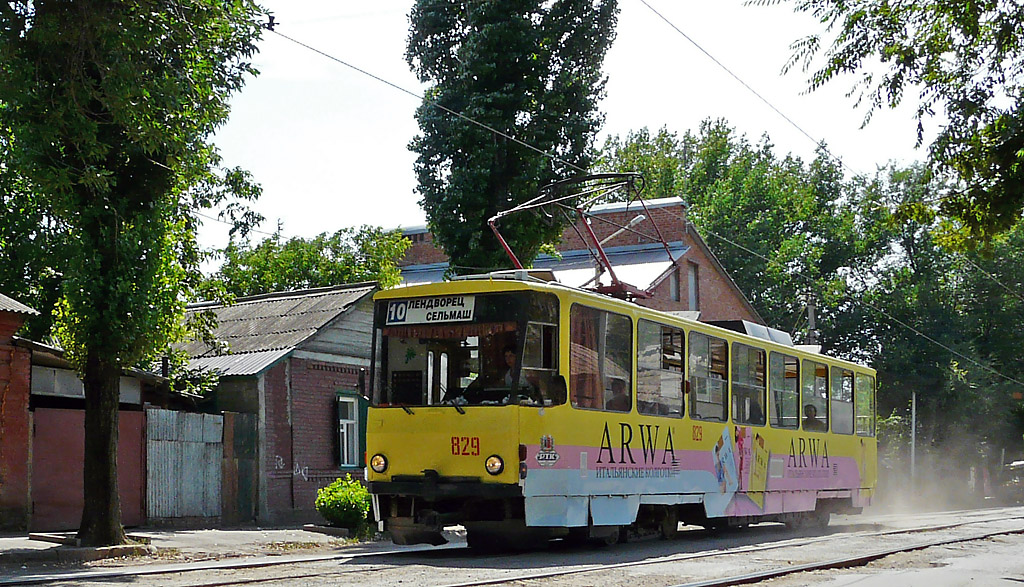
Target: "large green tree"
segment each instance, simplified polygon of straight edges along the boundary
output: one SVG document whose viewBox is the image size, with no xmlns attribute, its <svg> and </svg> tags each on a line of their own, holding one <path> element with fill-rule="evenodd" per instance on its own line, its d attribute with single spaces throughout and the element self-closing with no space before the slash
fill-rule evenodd
<svg viewBox="0 0 1024 587">
<path fill-rule="evenodd" d="M 856 77 L 853 93 L 870 114 L 878 109 L 897 107 L 910 95 L 917 112 L 920 143 L 925 124 L 938 125 L 937 136 L 929 147 L 933 171 L 953 179 L 941 196 L 939 210 L 952 221 L 943 232 L 946 242 L 961 249 L 969 248 L 1014 225 L 1024 208 L 1024 4 L 1000 0 L 926 0 L 911 2 L 893 2 L 886 0 L 791 0 L 796 11 L 813 14 L 827 27 L 826 39 L 816 33 L 795 42 L 791 65 L 800 65 L 810 72 L 810 89 L 815 89 L 836 78 L 848 74 Z M 779 0 L 761 0 L 769 4 Z"/>
<path fill-rule="evenodd" d="M 415 166 L 421 202 L 434 238 L 450 257 L 453 270 L 461 273 L 508 267 L 510 263 L 486 223 L 489 218 L 534 196 L 542 185 L 581 173 L 591 165 L 593 136 L 603 120 L 596 107 L 605 86 L 600 66 L 613 37 L 617 13 L 616 0 L 417 0 L 411 11 L 407 59 L 418 78 L 430 86 L 416 116 L 422 133 L 409 146 L 418 155 Z M 502 233 L 524 263 L 533 259 L 541 245 L 559 238 L 565 219 L 520 213 L 501 224 Z M 550 158 L 506 137 L 512 137 L 558 158 Z M 504 135 L 499 135 L 451 112 L 457 112 Z"/>
<path fill-rule="evenodd" d="M 377 281 L 381 287 L 391 287 L 401 282 L 398 264 L 411 242 L 398 230 L 386 231 L 378 227 L 363 226 L 357 230 L 350 228 L 340 230 L 331 235 L 324 233 L 309 239 L 297 237 L 283 240 L 280 231 L 254 245 L 233 242 L 224 251 L 224 263 L 211 279 L 219 283 L 230 295 L 243 296 L 279 291 L 328 286 L 365 281 Z"/>
<path fill-rule="evenodd" d="M 57 304 L 56 334 L 85 382 L 85 507 L 78 535 L 84 545 L 116 544 L 124 541 L 117 488 L 117 423 L 121 369 L 149 360 L 181 332 L 184 306 L 201 282 L 194 210 L 220 204 L 232 192 L 251 197 L 256 193 L 240 171 L 217 172 L 219 159 L 208 139 L 228 115 L 228 97 L 242 86 L 260 31 L 261 9 L 250 1 L 191 0 L 23 0 L 0 4 L 0 125 L 14 137 L 14 147 L 4 152 L 3 173 L 17 174 L 44 203 L 47 213 L 68 237 L 60 298 Z"/>
</svg>

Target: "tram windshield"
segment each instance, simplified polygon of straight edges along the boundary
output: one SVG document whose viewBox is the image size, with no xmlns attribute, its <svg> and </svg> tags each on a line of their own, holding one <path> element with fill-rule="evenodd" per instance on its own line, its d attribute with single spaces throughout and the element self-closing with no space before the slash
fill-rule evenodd
<svg viewBox="0 0 1024 587">
<path fill-rule="evenodd" d="M 565 381 L 558 373 L 558 300 L 554 295 L 531 292 L 470 294 L 382 300 L 377 303 L 375 315 L 375 349 L 378 368 L 374 374 L 374 404 L 378 406 L 481 405 L 502 405 L 515 404 L 533 406 L 553 405 L 565 402 Z"/>
</svg>

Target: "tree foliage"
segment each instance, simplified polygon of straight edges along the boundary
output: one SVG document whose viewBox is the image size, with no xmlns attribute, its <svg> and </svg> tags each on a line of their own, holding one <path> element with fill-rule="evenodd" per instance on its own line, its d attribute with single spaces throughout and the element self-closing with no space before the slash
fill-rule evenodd
<svg viewBox="0 0 1024 587">
<path fill-rule="evenodd" d="M 795 41 L 789 67 L 799 65 L 809 72 L 811 90 L 845 74 L 857 76 L 852 92 L 869 109 L 866 121 L 876 109 L 897 107 L 911 92 L 917 111 L 919 144 L 922 140 L 925 121 L 934 117 L 942 121 L 937 137 L 930 145 L 932 170 L 955 181 L 946 184 L 939 210 L 952 221 L 943 231 L 944 240 L 959 249 L 968 249 L 1015 224 L 1024 208 L 1024 4 L 997 0 L 931 0 L 895 3 L 884 0 L 793 0 L 795 11 L 813 14 L 834 37 L 826 42 L 819 33 Z"/>
<path fill-rule="evenodd" d="M 246 60 L 254 51 L 262 12 L 253 2 L 200 0 L 118 2 L 111 0 L 33 0 L 0 4 L 0 125 L 12 139 L 4 153 L 3 174 L 22 180 L 67 240 L 54 331 L 84 380 L 86 399 L 85 503 L 79 536 L 84 544 L 111 544 L 125 541 L 120 524 L 116 466 L 118 385 L 121 369 L 149 360 L 182 332 L 185 304 L 201 285 L 194 210 L 222 204 L 231 193 L 253 198 L 257 193 L 240 170 L 217 173 L 219 158 L 208 138 L 227 117 L 229 96 L 241 87 L 245 75 L 254 71 Z M 245 215 L 238 206 L 228 212 Z"/>
<path fill-rule="evenodd" d="M 795 157 L 777 157 L 770 142 L 765 138 L 755 145 L 722 120 L 705 120 L 696 132 L 688 131 L 681 136 L 663 129 L 653 136 L 646 129 L 628 134 L 625 140 L 613 136 L 605 144 L 598 171 L 654 171 L 656 179 L 647 182 L 643 197 L 681 196 L 689 202 L 688 219 L 694 223 L 761 316 L 770 324 L 800 336 L 806 291 L 829 297 L 844 286 L 842 276 L 852 264 L 871 252 L 854 221 L 854 214 L 841 205 L 845 184 L 838 166 L 822 154 L 809 164 Z"/>
<path fill-rule="evenodd" d="M 431 85 L 416 115 L 422 133 L 409 144 L 418 157 L 415 166 L 421 202 L 434 238 L 450 257 L 453 270 L 464 273 L 509 266 L 508 260 L 487 225 L 488 218 L 531 197 L 546 183 L 574 175 L 591 164 L 593 136 L 602 121 L 596 107 L 605 87 L 600 67 L 613 36 L 617 12 L 616 0 L 511 0 L 417 0 L 412 9 L 406 59 L 420 80 Z M 559 237 L 565 221 L 523 214 L 502 224 L 502 233 L 525 263 L 533 258 L 541 245 Z M 505 137 L 443 110 L 434 103 L 501 132 Z M 508 135 L 555 156 L 557 161 L 509 139 Z"/>
<path fill-rule="evenodd" d="M 36 191 L 22 176 L 10 169 L 0 169 L 0 291 L 38 310 L 41 314 L 29 318 L 19 332 L 32 340 L 44 340 L 51 334 L 52 312 L 59 296 L 62 272 L 55 260 L 67 257 L 63 248 L 65 237 L 56 220 L 48 210 L 45 197 Z M 0 163 L 10 160 L 14 147 L 13 136 L 8 134 L 0 139 Z"/>
<path fill-rule="evenodd" d="M 363 226 L 357 230 L 350 228 L 340 230 L 331 235 L 324 233 L 310 239 L 297 237 L 286 240 L 282 238 L 280 229 L 273 235 L 253 246 L 246 243 L 232 243 L 224 250 L 225 260 L 219 270 L 211 279 L 220 283 L 229 294 L 243 296 L 279 291 L 330 286 L 363 281 L 376 281 L 384 288 L 397 285 L 400 281 L 398 263 L 411 243 L 399 230 L 387 231 L 377 227 Z"/>
</svg>

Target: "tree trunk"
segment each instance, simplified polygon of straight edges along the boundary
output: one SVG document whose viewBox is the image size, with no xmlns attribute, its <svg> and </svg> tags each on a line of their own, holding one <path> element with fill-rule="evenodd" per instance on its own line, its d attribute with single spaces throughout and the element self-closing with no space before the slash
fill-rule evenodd
<svg viewBox="0 0 1024 587">
<path fill-rule="evenodd" d="M 122 527 L 118 487 L 117 462 L 119 387 L 121 370 L 118 364 L 95 350 L 89 350 L 86 359 L 84 383 L 86 403 L 85 418 L 84 495 L 84 506 L 78 537 L 82 546 L 107 546 L 127 543 L 127 538 Z"/>
</svg>

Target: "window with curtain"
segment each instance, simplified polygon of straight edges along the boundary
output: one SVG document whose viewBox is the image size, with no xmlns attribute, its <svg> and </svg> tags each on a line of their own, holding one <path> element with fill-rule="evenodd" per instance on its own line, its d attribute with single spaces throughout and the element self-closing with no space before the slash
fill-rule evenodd
<svg viewBox="0 0 1024 587">
<path fill-rule="evenodd" d="M 585 306 L 574 304 L 570 311 L 570 397 L 572 405 L 580 408 L 627 412 L 632 409 L 633 399 L 632 372 L 632 321 L 629 317 Z"/>
</svg>

